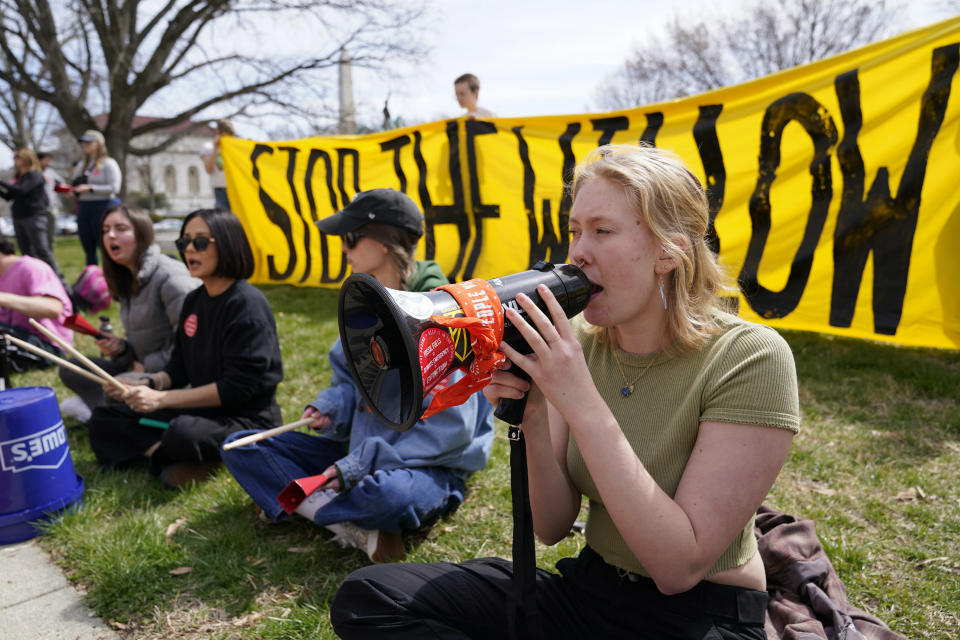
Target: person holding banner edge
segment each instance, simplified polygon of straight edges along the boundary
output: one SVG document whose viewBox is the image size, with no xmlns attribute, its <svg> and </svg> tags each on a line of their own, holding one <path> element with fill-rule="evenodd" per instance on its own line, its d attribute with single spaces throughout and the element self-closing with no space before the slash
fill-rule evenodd
<svg viewBox="0 0 960 640">
<path fill-rule="evenodd" d="M 314 419 L 310 425 L 319 435 L 291 432 L 221 452 L 226 466 L 255 501 L 262 519 L 275 522 L 288 517 L 276 497 L 291 481 L 323 473 L 330 480 L 304 500 L 294 512 L 332 531 L 343 546 L 358 547 L 374 562 L 397 560 L 405 554 L 401 532 L 418 529 L 423 523 L 456 510 L 464 499 L 466 478 L 488 462 L 493 442 L 492 407 L 480 393 L 473 394 L 465 403 L 440 412 L 404 431 L 395 431 L 382 424 L 364 404 L 349 372 L 343 347 L 339 338 L 329 352 L 332 381 L 305 409 L 302 417 Z M 366 273 L 393 290 L 426 291 L 448 282 L 435 261 L 414 261 L 414 252 L 422 231 L 423 216 L 409 196 L 392 189 L 376 189 L 359 193 L 349 205 L 336 214 L 316 222 L 322 232 L 343 237 L 343 251 L 354 272 Z M 226 445 L 252 432 L 238 432 L 225 441 Z M 450 384 L 463 375 L 457 371 Z M 432 396 L 424 400 L 425 408 Z"/>
<path fill-rule="evenodd" d="M 528 357 L 502 344 L 505 355 L 531 376 L 531 384 L 502 369 L 483 392 L 491 402 L 529 394 L 522 427 L 525 436 L 534 531 L 544 543 L 554 544 L 568 534 L 586 494 L 590 503 L 584 551 L 557 563 L 559 574 L 537 570 L 536 600 L 543 637 L 765 638 L 766 578 L 753 533 L 753 516 L 780 471 L 800 422 L 795 366 L 788 346 L 773 329 L 749 323 L 720 311 L 721 273 L 704 240 L 710 212 L 699 180 L 673 155 L 655 148 L 605 145 L 591 153 L 575 170 L 572 194 L 570 261 L 581 267 L 595 288 L 581 319 L 570 323 L 546 287 L 537 290 L 551 312 L 548 319 L 525 295 L 516 298 L 535 326 L 509 308 L 504 312 L 534 350 Z M 512 564 L 500 558 L 485 558 L 457 564 L 407 564 L 362 568 L 346 578 L 330 606 L 333 628 L 342 638 L 507 637 L 507 599 L 511 597 Z"/>
<path fill-rule="evenodd" d="M 495 117 L 495 114 L 490 110 L 479 105 L 478 100 L 480 85 L 479 79 L 472 73 L 466 73 L 454 79 L 455 96 L 459 105 L 466 110 L 465 116 L 470 119 Z"/>
<path fill-rule="evenodd" d="M 231 121 L 225 118 L 218 120 L 214 123 L 215 135 L 213 142 L 205 143 L 200 155 L 204 165 L 205 170 L 209 175 L 210 183 L 214 196 L 215 206 L 222 209 L 231 210 L 227 192 L 225 173 L 223 167 L 223 159 L 221 149 L 221 140 L 225 137 L 232 137 L 236 135 L 234 127 Z"/>
</svg>

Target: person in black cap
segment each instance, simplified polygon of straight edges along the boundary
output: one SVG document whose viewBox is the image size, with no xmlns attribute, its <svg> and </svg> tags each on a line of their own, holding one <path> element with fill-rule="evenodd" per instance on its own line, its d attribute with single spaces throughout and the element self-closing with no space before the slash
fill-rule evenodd
<svg viewBox="0 0 960 640">
<path fill-rule="evenodd" d="M 415 203 L 403 193 L 392 189 L 382 188 L 358 193 L 349 205 L 339 212 L 316 223 L 321 232 L 342 237 L 344 252 L 353 272 L 367 273 L 375 277 L 387 288 L 415 291 L 425 291 L 448 282 L 439 265 L 432 261 L 416 261 L 413 256 L 419 239 L 422 235 L 423 217 Z M 370 242 L 361 242 L 366 237 Z"/>
<path fill-rule="evenodd" d="M 302 413 L 321 437 L 292 431 L 260 442 L 222 451 L 223 462 L 255 502 L 262 519 L 276 522 L 288 517 L 276 497 L 292 480 L 324 473 L 330 480 L 300 504 L 295 512 L 332 531 L 339 543 L 364 550 L 374 563 L 401 559 L 405 553 L 400 532 L 418 529 L 423 523 L 456 510 L 463 501 L 467 476 L 487 465 L 493 442 L 492 407 L 480 393 L 474 394 L 464 404 L 444 410 L 400 433 L 381 424 L 365 407 L 349 373 L 343 348 L 338 338 L 328 355 L 333 373 L 331 382 Z M 316 223 L 323 233 L 342 236 L 344 253 L 354 272 L 368 273 L 388 288 L 421 292 L 448 282 L 436 262 L 415 261 L 413 255 L 422 230 L 422 216 L 412 199 L 393 189 L 377 189 L 358 194 L 345 209 Z M 250 431 L 233 434 L 225 444 L 255 432 Z M 457 373 L 451 378 L 450 385 L 463 374 Z M 423 401 L 426 408 L 432 395 Z"/>
</svg>

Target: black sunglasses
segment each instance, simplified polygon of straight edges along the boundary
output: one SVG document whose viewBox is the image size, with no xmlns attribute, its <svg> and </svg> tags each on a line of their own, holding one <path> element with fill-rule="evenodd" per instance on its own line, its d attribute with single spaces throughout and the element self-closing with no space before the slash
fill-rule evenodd
<svg viewBox="0 0 960 640">
<path fill-rule="evenodd" d="M 181 237 L 177 239 L 174 243 L 179 252 L 183 253 L 191 243 L 193 243 L 194 249 L 199 252 L 204 252 L 209 247 L 211 243 L 215 243 L 215 239 L 208 236 L 198 236 L 193 238 Z"/>
<path fill-rule="evenodd" d="M 343 235 L 343 242 L 346 247 L 351 250 L 354 249 L 361 238 L 365 237 L 365 234 L 358 231 L 351 231 Z"/>
</svg>

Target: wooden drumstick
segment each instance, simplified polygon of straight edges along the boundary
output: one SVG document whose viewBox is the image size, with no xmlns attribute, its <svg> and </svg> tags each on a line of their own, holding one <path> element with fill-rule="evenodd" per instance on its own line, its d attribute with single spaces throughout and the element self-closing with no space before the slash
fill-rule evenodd
<svg viewBox="0 0 960 640">
<path fill-rule="evenodd" d="M 223 450 L 228 450 L 263 440 L 295 429 L 308 424 L 316 418 L 314 416 L 309 418 L 302 418 L 294 422 L 244 437 L 231 442 L 223 446 Z"/>
<path fill-rule="evenodd" d="M 44 358 L 73 371 L 101 385 L 106 384 L 107 381 L 91 372 L 86 370 L 45 350 L 30 343 L 19 339 L 14 336 L 4 333 L 4 337 L 12 343 L 28 351 Z"/>
<path fill-rule="evenodd" d="M 46 336 L 57 343 L 65 350 L 85 364 L 91 370 L 103 378 L 110 384 L 125 393 L 128 391 L 128 388 L 115 378 L 97 365 L 67 342 L 44 326 L 33 318 L 29 318 L 29 323 Z"/>
</svg>

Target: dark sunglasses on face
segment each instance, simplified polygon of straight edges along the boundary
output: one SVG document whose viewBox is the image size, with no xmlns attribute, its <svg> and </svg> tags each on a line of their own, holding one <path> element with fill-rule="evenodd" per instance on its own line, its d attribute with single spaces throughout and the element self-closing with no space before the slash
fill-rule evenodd
<svg viewBox="0 0 960 640">
<path fill-rule="evenodd" d="M 211 243 L 215 243 L 215 239 L 208 236 L 198 236 L 193 238 L 181 237 L 174 242 L 179 252 L 183 253 L 192 242 L 195 250 L 199 252 L 204 252 L 209 247 Z"/>
<path fill-rule="evenodd" d="M 354 249 L 361 238 L 365 237 L 364 233 L 357 231 L 351 231 L 344 234 L 343 238 L 343 242 L 346 247 L 351 250 Z"/>
</svg>

